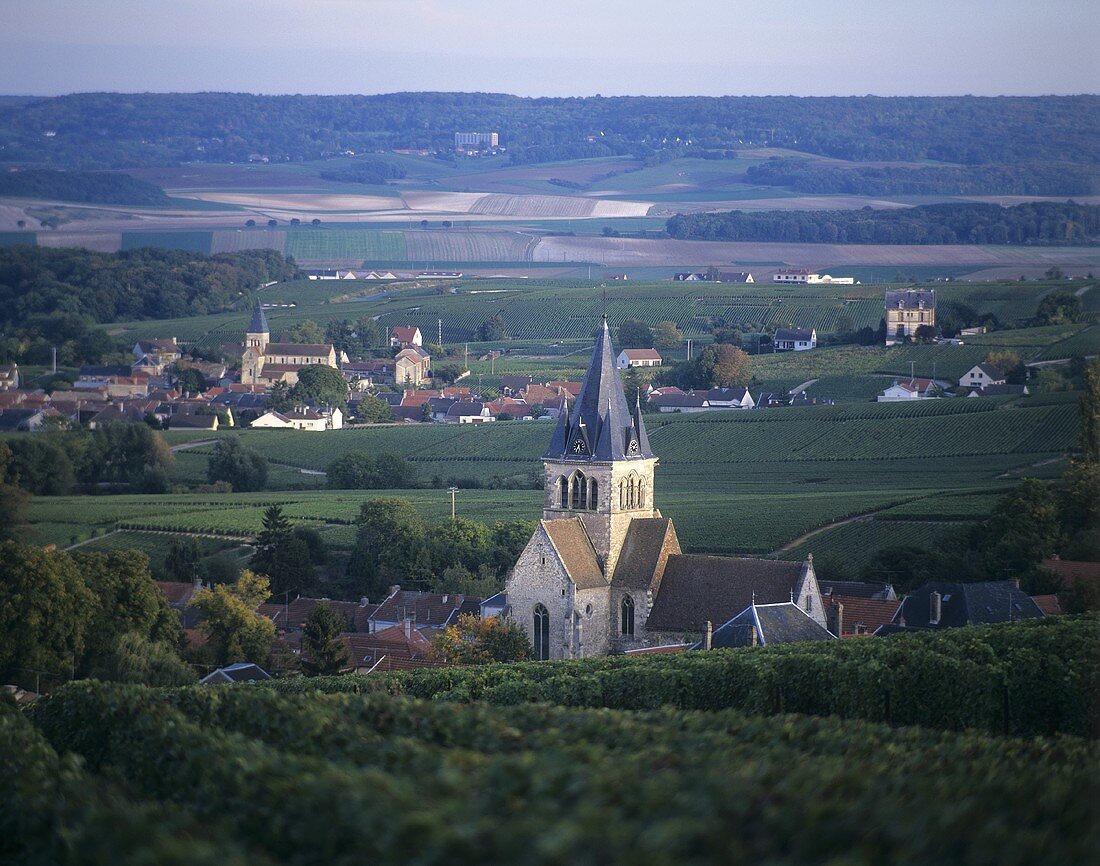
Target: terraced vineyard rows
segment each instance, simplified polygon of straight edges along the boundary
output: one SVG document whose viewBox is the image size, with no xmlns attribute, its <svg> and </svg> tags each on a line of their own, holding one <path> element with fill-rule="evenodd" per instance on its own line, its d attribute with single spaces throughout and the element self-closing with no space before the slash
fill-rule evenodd
<svg viewBox="0 0 1100 866">
<path fill-rule="evenodd" d="M 963 531 L 973 524 L 963 521 L 938 522 L 927 520 L 912 521 L 869 519 L 851 522 L 819 533 L 793 548 L 778 555 L 778 559 L 798 561 L 812 553 L 816 561 L 830 564 L 843 569 L 844 577 L 856 578 L 878 551 L 888 547 L 911 546 L 934 550 L 947 537 Z M 890 574 L 875 574 L 871 579 L 890 581 Z"/>
<path fill-rule="evenodd" d="M 531 250 L 535 241 L 532 236 L 517 232 L 463 232 L 460 228 L 449 231 L 408 231 L 404 233 L 408 260 L 416 263 L 471 262 L 526 262 L 531 260 Z"/>
<path fill-rule="evenodd" d="M 408 258 L 404 235 L 400 232 L 361 230 L 329 230 L 317 231 L 301 230 L 288 233 L 285 253 L 299 261 L 360 260 L 404 261 Z"/>
<path fill-rule="evenodd" d="M 260 230 L 237 229 L 233 230 L 214 230 L 211 251 L 213 253 L 231 253 L 254 249 L 269 249 L 284 253 L 286 249 L 288 232 L 281 229 L 274 230 L 270 229 Z"/>
</svg>

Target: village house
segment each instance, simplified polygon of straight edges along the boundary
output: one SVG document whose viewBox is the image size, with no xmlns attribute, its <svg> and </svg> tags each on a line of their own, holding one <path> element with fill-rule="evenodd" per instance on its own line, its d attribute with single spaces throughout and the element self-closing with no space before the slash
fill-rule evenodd
<svg viewBox="0 0 1100 866">
<path fill-rule="evenodd" d="M 430 355 L 422 347 L 415 345 L 409 345 L 398 352 L 394 359 L 394 380 L 396 384 L 408 384 L 416 386 L 430 378 Z"/>
<path fill-rule="evenodd" d="M 654 367 L 662 366 L 662 356 L 654 349 L 640 348 L 642 349 L 623 349 L 619 354 L 616 361 L 616 366 L 620 369 Z"/>
<path fill-rule="evenodd" d="M 413 346 L 419 347 L 423 347 L 423 338 L 420 329 L 416 326 L 396 326 L 392 329 L 390 337 L 390 346 L 393 348 L 405 348 Z"/>
<path fill-rule="evenodd" d="M 661 413 L 690 413 L 729 409 L 751 409 L 757 406 L 747 388 L 716 388 L 703 391 L 695 390 L 684 392 L 674 388 L 663 388 L 654 390 L 647 395 L 647 403 L 657 407 Z"/>
<path fill-rule="evenodd" d="M 909 400 L 930 399 L 935 399 L 943 396 L 947 383 L 925 378 L 910 378 L 908 379 L 895 379 L 893 385 L 884 390 L 877 398 L 877 402 L 896 402 Z"/>
<path fill-rule="evenodd" d="M 673 522 L 658 511 L 653 493 L 657 456 L 651 451 L 640 406 L 627 404 L 605 319 L 575 407 L 561 414 L 544 458 L 544 501 L 542 517 L 506 582 L 507 612 L 526 632 L 539 659 L 602 656 L 612 651 L 698 641 L 703 637 L 708 625 L 724 624 L 754 604 L 793 602 L 824 628 L 825 614 L 811 558 L 803 563 L 690 555 L 682 554 Z"/>
<path fill-rule="evenodd" d="M 805 268 L 784 268 L 773 275 L 773 282 L 784 284 L 804 284 L 813 285 L 818 284 L 853 285 L 856 280 L 852 277 L 834 277 L 828 274 L 821 274 L 813 272 Z"/>
<path fill-rule="evenodd" d="M 1042 617 L 1043 613 L 1033 599 L 1021 591 L 1014 580 L 966 583 L 928 582 L 904 597 L 891 622 L 878 629 L 875 634 L 888 634 L 906 630 L 928 630 L 1005 622 Z"/>
<path fill-rule="evenodd" d="M 817 338 L 816 329 L 788 328 L 778 328 L 773 338 L 773 346 L 776 351 L 806 351 L 817 347 Z"/>
<path fill-rule="evenodd" d="M 250 427 L 264 429 L 288 429 L 318 432 L 343 429 L 343 414 L 340 408 L 318 408 L 303 407 L 283 412 L 270 411 L 258 417 L 252 423 Z"/>
<path fill-rule="evenodd" d="M 833 640 L 837 637 L 794 603 L 789 601 L 769 604 L 753 604 L 711 633 L 705 633 L 703 640 L 691 648 L 701 650 L 777 645 L 795 642 Z"/>
<path fill-rule="evenodd" d="M 915 338 L 918 328 L 925 326 L 935 328 L 936 296 L 935 290 L 923 290 L 910 289 L 886 291 L 884 299 L 886 331 L 885 345 L 889 347 Z"/>
<path fill-rule="evenodd" d="M 981 390 L 991 385 L 1004 385 L 1006 381 L 1005 373 L 989 364 L 984 362 L 974 366 L 959 379 L 959 386 L 969 388 Z"/>
</svg>

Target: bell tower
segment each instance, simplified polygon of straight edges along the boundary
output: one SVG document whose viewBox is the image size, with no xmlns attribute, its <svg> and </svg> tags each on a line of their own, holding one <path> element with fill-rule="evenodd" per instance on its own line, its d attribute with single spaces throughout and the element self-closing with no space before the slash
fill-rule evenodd
<svg viewBox="0 0 1100 866">
<path fill-rule="evenodd" d="M 255 348 L 262 356 L 270 340 L 270 331 L 266 317 L 259 302 L 257 302 L 254 308 L 251 320 L 245 336 L 245 348 Z"/>
<path fill-rule="evenodd" d="M 650 448 L 638 400 L 632 408 L 627 402 L 617 368 L 607 321 L 605 316 L 579 396 L 572 411 L 563 410 L 543 461 L 545 470 L 543 519 L 581 518 L 607 578 L 611 576 L 630 522 L 634 519 L 661 516 L 654 504 L 654 472 L 658 460 Z"/>
</svg>

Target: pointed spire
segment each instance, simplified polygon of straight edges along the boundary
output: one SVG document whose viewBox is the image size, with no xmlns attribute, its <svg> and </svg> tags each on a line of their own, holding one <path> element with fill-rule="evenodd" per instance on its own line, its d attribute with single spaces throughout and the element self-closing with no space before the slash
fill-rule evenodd
<svg viewBox="0 0 1100 866">
<path fill-rule="evenodd" d="M 270 330 L 260 302 L 257 300 L 255 304 L 251 319 L 247 333 L 269 334 Z"/>
<path fill-rule="evenodd" d="M 603 461 L 653 457 L 641 420 L 640 405 L 632 412 L 624 393 L 621 379 L 617 367 L 608 322 L 604 315 L 596 340 L 593 354 L 571 416 L 561 418 L 545 456 L 549 458 L 593 459 Z M 638 443 L 636 448 L 631 447 L 632 441 Z M 578 439 L 585 444 L 577 446 Z"/>
</svg>

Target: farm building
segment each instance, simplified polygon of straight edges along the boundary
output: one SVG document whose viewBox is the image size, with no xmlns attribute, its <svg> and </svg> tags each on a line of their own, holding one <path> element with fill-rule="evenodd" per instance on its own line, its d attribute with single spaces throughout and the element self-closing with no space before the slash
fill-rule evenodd
<svg viewBox="0 0 1100 866">
<path fill-rule="evenodd" d="M 619 354 L 616 361 L 616 365 L 620 370 L 632 367 L 656 367 L 662 365 L 662 356 L 654 349 L 624 349 Z"/>
<path fill-rule="evenodd" d="M 653 499 L 657 456 L 650 447 L 640 404 L 627 404 L 605 319 L 574 409 L 561 413 L 544 458 L 544 504 L 542 517 L 506 582 L 506 613 L 526 631 L 539 659 L 576 658 L 702 639 L 709 627 L 729 621 L 754 604 L 794 603 L 823 631 L 825 612 L 812 563 L 683 555 L 673 522 L 662 516 Z M 732 402 L 738 389 L 730 389 L 720 396 Z"/>
<path fill-rule="evenodd" d="M 886 346 L 891 346 L 915 337 L 918 329 L 922 326 L 935 327 L 936 296 L 934 290 L 914 290 L 894 291 L 886 291 L 884 300 L 886 329 Z"/>
<path fill-rule="evenodd" d="M 852 277 L 834 277 L 828 274 L 815 273 L 803 268 L 804 269 L 782 269 L 773 275 L 773 282 L 784 284 L 801 284 L 814 285 L 818 284 L 833 285 L 853 285 L 856 280 Z"/>
<path fill-rule="evenodd" d="M 928 399 L 941 397 L 943 393 L 943 383 L 931 379 L 921 378 L 912 378 L 908 379 L 898 379 L 877 398 L 877 402 L 896 402 L 909 400 Z"/>
<path fill-rule="evenodd" d="M 817 344 L 817 338 L 816 329 L 790 328 L 777 328 L 773 340 L 773 345 L 776 351 L 804 351 L 816 348 Z"/>
</svg>

